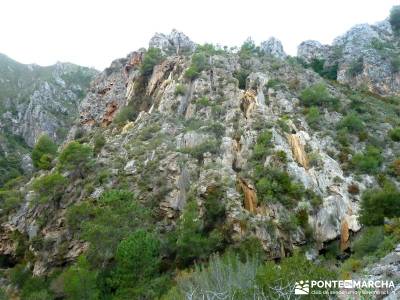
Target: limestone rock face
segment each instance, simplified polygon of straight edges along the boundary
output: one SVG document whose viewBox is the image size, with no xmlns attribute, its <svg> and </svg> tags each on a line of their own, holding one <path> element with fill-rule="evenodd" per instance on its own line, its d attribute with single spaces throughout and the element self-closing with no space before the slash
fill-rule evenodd
<svg viewBox="0 0 400 300">
<path fill-rule="evenodd" d="M 30 148 L 34 145 L 40 135 L 46 134 L 57 143 L 61 143 L 65 138 L 78 115 L 78 107 L 86 93 L 92 78 L 97 74 L 96 70 L 91 69 L 67 63 L 59 63 L 46 67 L 35 65 L 27 65 L 21 64 L 0 53 L 0 160 L 5 160 L 13 168 L 5 167 L 0 177 L 0 187 L 9 179 L 23 173 L 31 174 L 33 167 L 29 159 Z M 13 160 L 19 163 L 12 164 Z"/>
<path fill-rule="evenodd" d="M 267 41 L 262 42 L 260 46 L 261 50 L 262 51 L 267 54 L 279 59 L 283 59 L 287 56 L 285 52 L 284 51 L 281 41 L 274 37 L 270 37 Z"/>
<path fill-rule="evenodd" d="M 305 63 L 311 63 L 313 59 L 324 60 L 324 66 L 336 66 L 337 70 L 337 78 L 338 82 L 368 89 L 371 92 L 384 96 L 399 95 L 400 81 L 400 74 L 398 64 L 398 60 L 400 49 L 398 39 L 392 30 L 389 21 L 386 20 L 373 25 L 367 24 L 360 24 L 355 26 L 343 35 L 336 38 L 331 45 L 322 45 L 316 41 L 305 41 L 299 45 L 297 55 L 304 60 Z"/>
<path fill-rule="evenodd" d="M 178 54 L 187 52 L 191 52 L 195 49 L 196 45 L 183 33 L 173 29 L 171 33 L 166 35 L 162 33 L 156 33 L 151 39 L 149 43 L 149 47 L 158 48 L 165 53 L 173 53 Z"/>
<path fill-rule="evenodd" d="M 11 131 L 14 134 L 22 137 L 28 146 L 33 146 L 37 139 L 42 133 L 46 133 L 56 141 L 60 142 L 64 139 L 70 126 L 77 116 L 79 103 L 85 94 L 91 80 L 97 72 L 93 70 L 66 63 L 57 63 L 56 65 L 48 67 L 42 67 L 35 65 L 22 65 L 3 55 L 0 55 L 0 89 L 4 92 L 0 96 L 2 99 L 0 108 L 3 113 L 0 117 L 1 124 L 0 129 Z"/>
<path fill-rule="evenodd" d="M 0 253 L 15 255 L 15 244 L 11 238 L 12 232 L 19 232 L 31 239 L 45 238 L 51 242 L 47 250 L 34 252 L 35 274 L 45 274 L 54 268 L 69 262 L 86 249 L 87 245 L 65 227 L 66 211 L 81 202 L 93 203 L 107 190 L 122 187 L 129 189 L 137 201 L 151 208 L 151 221 L 160 233 L 174 231 L 189 202 L 195 201 L 200 220 L 206 215 L 210 200 L 224 208 L 224 216 L 220 221 L 231 243 L 238 243 L 250 237 L 258 239 L 269 259 L 280 258 L 291 254 L 297 247 L 308 243 L 310 233 L 316 243 L 309 256 L 326 246 L 327 242 L 340 239 L 343 252 L 349 246 L 352 233 L 361 229 L 358 219 L 361 194 L 368 188 L 377 187 L 376 181 L 372 176 L 354 173 L 347 165 L 351 157 L 342 151 L 337 138 L 337 128 L 345 113 L 351 110 L 353 92 L 338 83 L 326 80 L 312 70 L 285 58 L 283 51 L 275 39 L 264 45 L 264 51 L 248 58 L 240 57 L 236 51 L 216 49 L 205 50 L 205 67 L 191 79 L 184 75 L 191 63 L 194 44 L 177 32 L 170 35 L 155 35 L 149 46 L 161 48 L 165 54 L 164 60 L 154 66 L 152 74 L 141 76 L 140 69 L 144 51 L 140 50 L 115 61 L 92 81 L 89 92 L 79 107 L 79 119 L 69 133 L 69 138 L 74 139 L 74 132 L 83 132 L 80 141 L 92 147 L 98 134 L 104 135 L 105 145 L 94 155 L 92 168 L 87 177 L 70 182 L 59 202 L 58 209 L 42 203 L 35 203 L 32 181 L 22 183 L 18 188 L 24 198 L 20 206 L 3 219 L 0 229 Z M 371 117 L 365 127 L 371 139 L 384 145 L 382 169 L 386 170 L 399 149 L 397 143 L 386 143 L 387 132 L 398 123 L 393 106 L 378 105 L 366 96 L 364 107 L 369 107 L 368 116 L 376 117 L 376 125 Z M 311 126 L 306 110 L 300 99 L 302 90 L 323 81 L 330 95 L 340 100 L 341 109 L 321 108 L 317 126 Z M 325 59 L 330 62 L 334 56 L 324 53 L 326 47 L 314 42 L 305 42 L 300 52 L 306 61 Z M 359 153 L 365 151 L 366 143 L 359 136 L 349 133 L 348 153 Z M 132 116 L 124 122 L 114 122 L 116 114 L 129 106 Z M 307 213 L 307 229 L 293 224 L 300 211 Z M 392 35 L 384 25 L 370 29 L 380 35 Z M 289 201 L 284 191 L 289 188 L 300 191 Z M 348 36 L 340 45 L 356 43 Z M 349 185 L 358 185 L 357 193 L 349 191 Z M 345 67 L 344 60 L 339 60 L 339 71 Z M 42 176 L 53 171 L 42 171 L 34 176 Z M 46 222 L 39 223 L 46 211 Z M 60 244 L 66 253 L 59 253 Z M 391 178 L 397 185 L 399 179 Z"/>
<path fill-rule="evenodd" d="M 319 42 L 314 40 L 309 40 L 302 42 L 298 47 L 297 52 L 297 56 L 302 59 L 307 63 L 311 63 L 313 59 L 326 59 L 330 48 L 328 45 L 323 45 Z"/>
</svg>

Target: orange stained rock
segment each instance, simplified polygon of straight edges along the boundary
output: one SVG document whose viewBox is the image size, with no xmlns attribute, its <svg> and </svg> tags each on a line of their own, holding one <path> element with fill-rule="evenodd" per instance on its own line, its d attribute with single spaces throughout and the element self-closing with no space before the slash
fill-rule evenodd
<svg viewBox="0 0 400 300">
<path fill-rule="evenodd" d="M 295 134 L 289 134 L 288 137 L 288 141 L 292 151 L 294 157 L 297 162 L 306 169 L 309 169 L 309 163 L 306 152 L 305 152 L 303 144 L 300 142 L 299 137 Z"/>
<path fill-rule="evenodd" d="M 255 91 L 250 89 L 246 91 L 241 100 L 241 104 L 240 106 L 246 118 L 248 119 L 252 110 L 253 110 L 255 105 L 257 102 L 256 97 L 256 93 Z"/>
<path fill-rule="evenodd" d="M 240 188 L 243 192 L 244 196 L 244 205 L 245 209 L 253 213 L 256 213 L 257 205 L 257 195 L 255 190 L 253 186 L 249 184 L 244 180 L 240 178 L 239 177 L 238 181 Z"/>
<path fill-rule="evenodd" d="M 342 252 L 349 248 L 349 236 L 350 238 L 348 222 L 344 218 L 341 223 L 341 227 L 340 244 L 340 249 Z"/>
</svg>

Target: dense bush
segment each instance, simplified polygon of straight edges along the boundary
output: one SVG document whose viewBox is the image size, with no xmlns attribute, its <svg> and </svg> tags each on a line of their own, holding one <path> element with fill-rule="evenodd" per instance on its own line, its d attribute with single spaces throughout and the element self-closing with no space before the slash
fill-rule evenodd
<svg viewBox="0 0 400 300">
<path fill-rule="evenodd" d="M 346 129 L 350 132 L 355 134 L 360 133 L 363 129 L 364 131 L 364 125 L 362 121 L 358 116 L 358 115 L 354 113 L 351 113 L 347 115 L 339 122 L 338 127 L 338 129 Z"/>
<path fill-rule="evenodd" d="M 330 65 L 329 66 L 325 65 L 325 60 L 321 59 L 313 59 L 309 65 L 312 69 L 323 77 L 332 80 L 336 80 L 337 78 L 338 64 Z"/>
<path fill-rule="evenodd" d="M 303 90 L 300 95 L 300 99 L 302 104 L 307 107 L 315 106 L 330 107 L 336 108 L 338 104 L 338 100 L 330 95 L 326 87 L 323 83 L 319 83 L 314 85 Z"/>
<path fill-rule="evenodd" d="M 95 153 L 99 153 L 103 147 L 105 145 L 106 141 L 104 137 L 101 133 L 99 133 L 95 135 L 94 140 L 94 151 Z"/>
<path fill-rule="evenodd" d="M 318 129 L 320 120 L 321 120 L 320 112 L 318 108 L 318 107 L 313 106 L 309 108 L 306 114 L 306 120 L 308 124 L 311 128 L 315 130 Z"/>
<path fill-rule="evenodd" d="M 376 173 L 379 169 L 383 161 L 383 158 L 380 149 L 377 148 L 369 145 L 364 153 L 359 153 L 355 154 L 352 158 L 351 163 L 354 169 L 362 173 Z"/>
<path fill-rule="evenodd" d="M 57 146 L 53 141 L 53 140 L 46 135 L 41 135 L 39 138 L 32 151 L 32 161 L 35 167 L 40 169 L 44 169 L 47 170 L 51 168 L 51 163 L 54 158 L 55 158 L 57 151 Z"/>
<path fill-rule="evenodd" d="M 136 117 L 137 114 L 135 108 L 131 105 L 127 105 L 119 110 L 116 116 L 114 117 L 113 122 L 118 125 L 120 126 L 125 125 L 126 122 L 129 121 L 134 121 Z"/>
<path fill-rule="evenodd" d="M 382 189 L 378 190 L 377 189 L 364 192 L 361 202 L 361 206 L 360 215 L 359 219 L 362 224 L 367 225 L 381 225 L 384 223 L 384 219 L 387 218 L 400 217 L 400 193 L 397 189 L 392 186 L 386 186 Z"/>
<path fill-rule="evenodd" d="M 145 53 L 141 67 L 141 74 L 145 76 L 149 76 L 152 74 L 154 66 L 158 64 L 162 61 L 163 57 L 163 56 L 160 49 L 156 48 L 149 48 L 147 52 Z"/>
<path fill-rule="evenodd" d="M 201 52 L 199 53 L 195 53 L 192 55 L 190 67 L 185 71 L 185 77 L 191 80 L 192 80 L 199 76 L 199 75 L 205 68 L 207 64 L 207 58 L 205 54 Z"/>
<path fill-rule="evenodd" d="M 80 209 L 70 209 L 68 216 L 68 224 L 77 227 L 76 221 L 80 219 L 82 222 L 79 226 L 82 230 L 80 236 L 91 244 L 87 253 L 89 261 L 93 266 L 98 267 L 106 264 L 114 257 L 118 244 L 140 225 L 141 227 L 145 227 L 148 214 L 146 210 L 135 200 L 134 196 L 131 192 L 124 190 L 111 190 L 104 193 L 97 202 L 97 205 L 87 206 Z"/>
<path fill-rule="evenodd" d="M 173 93 L 177 96 L 180 95 L 184 95 L 186 92 L 186 87 L 184 85 L 178 84 L 177 84 L 175 88 L 175 92 Z"/>
<path fill-rule="evenodd" d="M 257 174 L 261 171 L 256 171 L 256 175 L 259 179 L 256 181 L 257 195 L 259 196 L 259 200 L 265 203 L 276 202 L 280 202 L 285 206 L 289 208 L 293 208 L 297 202 L 301 200 L 304 194 L 304 188 L 299 184 L 293 181 L 289 174 L 285 171 L 280 170 L 278 169 L 270 168 L 267 170 L 262 170 L 261 174 Z"/>
<path fill-rule="evenodd" d="M 394 31 L 398 32 L 399 30 L 400 32 L 400 5 L 396 5 L 398 6 L 393 6 L 390 13 L 390 18 L 389 20 L 392 27 Z"/>
<path fill-rule="evenodd" d="M 389 132 L 390 139 L 391 138 L 393 141 L 400 142 L 400 127 L 397 127 L 393 129 Z"/>
<path fill-rule="evenodd" d="M 58 207 L 62 195 L 65 188 L 68 182 L 68 180 L 57 172 L 56 172 L 38 178 L 33 182 L 32 186 L 35 192 L 37 192 L 39 196 L 39 200 L 42 204 L 51 201 Z"/>
<path fill-rule="evenodd" d="M 240 68 L 242 69 L 237 70 L 233 73 L 234 79 L 235 77 L 238 81 L 238 85 L 239 89 L 246 89 L 246 82 L 248 75 L 249 77 L 250 72 L 249 70 Z"/>
<path fill-rule="evenodd" d="M 140 299 L 147 294 L 151 294 L 151 290 L 148 289 L 149 283 L 155 277 L 159 276 L 160 256 L 160 244 L 158 240 L 154 235 L 139 229 L 120 242 L 117 249 L 116 256 L 116 269 L 113 278 L 114 284 L 117 289 L 117 294 L 129 295 L 132 299 L 136 298 Z"/>
<path fill-rule="evenodd" d="M 221 245 L 223 237 L 215 230 L 208 233 L 204 232 L 204 225 L 198 214 L 198 208 L 195 201 L 192 201 L 187 204 L 179 222 L 176 234 L 176 259 L 179 266 L 187 266 L 195 260 L 203 261 L 213 252 L 217 250 Z"/>
<path fill-rule="evenodd" d="M 84 257 L 80 257 L 75 265 L 72 266 L 68 269 L 61 275 L 63 283 L 63 289 L 69 300 L 79 300 L 83 299 L 92 300 L 98 299 L 99 292 L 96 286 L 97 274 L 95 271 L 90 271 L 90 265 Z"/>
<path fill-rule="evenodd" d="M 60 154 L 58 164 L 59 168 L 64 171 L 70 171 L 73 177 L 79 176 L 79 177 L 83 178 L 86 173 L 91 165 L 93 153 L 90 147 L 86 145 L 81 144 L 75 141 L 72 141 L 66 146 Z"/>
<path fill-rule="evenodd" d="M 378 226 L 376 227 L 367 227 L 363 230 L 362 234 L 352 245 L 352 250 L 354 251 L 354 255 L 359 258 L 370 255 L 378 249 L 380 244 L 384 241 L 384 232 L 382 226 Z"/>
</svg>

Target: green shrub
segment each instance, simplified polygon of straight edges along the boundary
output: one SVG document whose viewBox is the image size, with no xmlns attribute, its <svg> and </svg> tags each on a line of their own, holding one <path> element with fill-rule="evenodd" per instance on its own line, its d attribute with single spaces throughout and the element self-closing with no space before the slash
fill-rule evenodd
<svg viewBox="0 0 400 300">
<path fill-rule="evenodd" d="M 253 149 L 252 160 L 259 162 L 263 161 L 269 153 L 272 146 L 272 134 L 270 131 L 266 130 L 260 133 L 255 144 Z"/>
<path fill-rule="evenodd" d="M 388 218 L 400 217 L 400 192 L 395 188 L 390 186 L 386 186 L 382 189 L 378 190 L 369 190 L 363 193 L 361 204 L 360 216 L 359 219 L 362 224 L 367 225 L 380 225 L 384 224 L 385 217 Z"/>
<path fill-rule="evenodd" d="M 321 119 L 320 112 L 318 108 L 319 107 L 313 106 L 309 108 L 307 113 L 306 116 L 306 120 L 309 126 L 313 129 L 318 129 L 318 126 Z"/>
<path fill-rule="evenodd" d="M 118 244 L 138 227 L 145 228 L 148 216 L 148 212 L 135 200 L 134 196 L 131 192 L 124 190 L 112 190 L 104 192 L 95 205 L 78 208 L 74 211 L 70 211 L 68 222 L 73 225 L 78 218 L 82 218 L 82 222 L 79 226 L 82 230 L 82 238 L 90 243 L 87 255 L 89 260 L 93 266 L 98 267 L 106 265 L 115 255 Z"/>
<path fill-rule="evenodd" d="M 247 38 L 241 46 L 240 50 L 239 51 L 239 56 L 241 60 L 245 60 L 250 59 L 253 55 L 258 54 L 259 50 L 258 46 L 257 48 L 253 40 L 249 37 L 250 38 Z"/>
<path fill-rule="evenodd" d="M 20 205 L 23 201 L 23 196 L 19 190 L 15 189 L 10 189 L 12 190 L 0 190 L 0 200 L 1 210 L 0 214 L 3 215 L 7 215 L 12 211 L 16 210 Z"/>
<path fill-rule="evenodd" d="M 303 90 L 300 95 L 300 99 L 302 104 L 307 107 L 316 106 L 329 107 L 333 107 L 333 108 L 337 107 L 338 103 L 338 100 L 330 95 L 326 87 L 323 83 L 319 83 Z"/>
<path fill-rule="evenodd" d="M 196 53 L 192 55 L 191 61 L 191 65 L 186 71 L 184 75 L 188 79 L 192 80 L 199 76 L 199 75 L 205 68 L 207 64 L 207 58 L 205 54 L 201 52 L 200 53 Z"/>
<path fill-rule="evenodd" d="M 358 115 L 354 113 L 350 113 L 343 118 L 338 125 L 338 129 L 346 129 L 350 132 L 355 134 L 360 133 L 363 129 L 364 131 L 364 125 L 362 121 L 358 116 Z"/>
<path fill-rule="evenodd" d="M 352 166 L 358 171 L 364 173 L 370 173 L 372 174 L 377 172 L 383 161 L 383 158 L 379 149 L 372 146 L 368 146 L 365 152 L 366 153 L 358 153 L 353 156 L 351 162 Z"/>
<path fill-rule="evenodd" d="M 99 153 L 103 147 L 106 143 L 106 141 L 104 137 L 101 133 L 99 133 L 95 135 L 94 140 L 94 151 L 95 153 Z"/>
<path fill-rule="evenodd" d="M 177 290 L 171 292 L 168 299 L 240 299 L 253 299 L 253 296 L 257 296 L 255 293 L 255 280 L 258 267 L 260 263 L 257 258 L 253 257 L 244 262 L 240 261 L 236 255 L 228 254 L 222 257 L 215 255 L 211 257 L 208 265 L 196 265 L 193 273 L 188 276 L 183 276 L 178 278 L 178 285 Z M 255 300 L 260 298 L 254 297 Z"/>
<path fill-rule="evenodd" d="M 267 87 L 270 88 L 275 88 L 281 85 L 282 85 L 282 84 L 281 80 L 277 79 L 270 79 L 269 81 L 268 79 Z"/>
<path fill-rule="evenodd" d="M 46 135 L 45 134 L 40 136 L 32 151 L 32 161 L 35 167 L 41 169 L 47 170 L 51 168 L 51 163 L 54 158 L 55 158 L 57 151 L 57 146 L 53 141 L 53 140 Z"/>
<path fill-rule="evenodd" d="M 393 141 L 400 142 L 400 127 L 397 127 L 393 129 L 389 132 L 390 139 L 391 138 Z"/>
<path fill-rule="evenodd" d="M 156 48 L 149 48 L 147 52 L 145 53 L 141 67 L 141 74 L 144 76 L 149 76 L 152 74 L 154 66 L 155 66 L 161 62 L 163 58 L 163 56 L 160 49 Z"/>
<path fill-rule="evenodd" d="M 124 288 L 133 287 L 137 285 L 144 284 L 151 278 L 156 276 L 159 270 L 160 260 L 160 247 L 159 242 L 154 235 L 139 229 L 120 242 L 117 249 L 116 256 L 116 271 L 113 279 L 116 281 L 118 288 Z"/>
<path fill-rule="evenodd" d="M 63 280 L 64 286 L 64 291 L 68 298 L 72 300 L 79 300 L 83 299 L 92 300 L 98 299 L 99 292 L 96 286 L 97 273 L 95 271 L 91 271 L 89 264 L 84 257 L 80 257 L 75 265 L 71 267 L 61 275 Z"/>
<path fill-rule="evenodd" d="M 380 245 L 384 240 L 384 232 L 382 226 L 375 227 L 366 227 L 363 231 L 360 237 L 353 243 L 352 248 L 356 257 L 361 258 L 372 255 L 378 249 Z"/>
<path fill-rule="evenodd" d="M 291 257 L 283 258 L 279 264 L 272 262 L 268 262 L 257 271 L 256 283 L 261 289 L 263 293 L 263 299 L 290 299 L 294 292 L 294 287 L 293 283 L 299 281 L 299 278 L 304 281 L 309 280 L 323 280 L 336 279 L 336 274 L 325 267 L 314 262 L 307 260 L 302 254 L 295 254 Z M 321 299 L 321 294 L 309 294 L 306 299 Z"/>
<path fill-rule="evenodd" d="M 325 60 L 321 59 L 313 59 L 309 66 L 316 72 L 322 76 L 323 77 L 332 80 L 336 80 L 337 78 L 338 65 L 337 63 L 332 65 L 325 65 Z"/>
<path fill-rule="evenodd" d="M 184 85 L 178 84 L 177 84 L 175 88 L 175 93 L 174 91 L 175 96 L 181 95 L 185 95 L 186 91 L 186 87 Z"/>
<path fill-rule="evenodd" d="M 57 172 L 56 172 L 38 178 L 34 180 L 32 184 L 33 190 L 39 194 L 39 199 L 40 203 L 46 203 L 52 201 L 57 207 L 66 187 L 68 180 Z"/>
<path fill-rule="evenodd" d="M 214 154 L 218 153 L 220 144 L 215 139 L 211 139 L 209 140 L 204 142 L 194 147 L 190 148 L 186 148 L 181 150 L 183 153 L 187 153 L 196 158 L 200 161 L 202 160 L 205 153 L 208 152 Z"/>
<path fill-rule="evenodd" d="M 396 5 L 398 6 L 393 6 L 390 12 L 390 16 L 389 20 L 392 27 L 394 31 L 398 32 L 400 29 L 400 5 Z"/>
<path fill-rule="evenodd" d="M 293 181 L 289 174 L 285 171 L 273 168 L 269 168 L 268 170 L 263 169 L 261 170 L 257 170 L 255 175 L 257 179 L 256 181 L 257 195 L 259 196 L 259 200 L 267 204 L 271 202 L 280 202 L 285 206 L 289 208 L 293 208 L 297 202 L 301 200 L 304 195 L 304 188 L 299 184 Z"/>
<path fill-rule="evenodd" d="M 243 89 L 242 90 L 246 89 L 246 82 L 248 75 L 249 77 L 250 71 L 242 68 L 233 73 L 233 77 L 237 79 L 238 81 L 238 85 L 239 89 Z"/>
<path fill-rule="evenodd" d="M 72 141 L 64 148 L 59 157 L 58 165 L 61 170 L 66 171 L 70 171 L 74 177 L 78 176 L 84 179 L 84 176 L 90 167 L 91 165 L 93 153 L 90 147 L 86 145 L 81 144 L 75 141 Z"/>
<path fill-rule="evenodd" d="M 137 114 L 135 108 L 131 105 L 127 105 L 119 110 L 116 116 L 114 117 L 113 122 L 118 125 L 121 126 L 125 124 L 126 122 L 135 120 Z"/>
<path fill-rule="evenodd" d="M 217 186 L 209 190 L 205 197 L 204 202 L 205 213 L 204 214 L 204 227 L 206 231 L 210 231 L 216 227 L 216 225 L 221 223 L 225 220 L 225 216 L 226 212 L 224 198 L 224 192 L 222 188 Z"/>
<path fill-rule="evenodd" d="M 214 230 L 207 234 L 203 231 L 204 229 L 202 220 L 199 218 L 197 202 L 193 201 L 187 203 L 183 213 L 178 223 L 178 226 L 176 232 L 176 259 L 179 266 L 187 266 L 195 260 L 201 261 L 206 259 L 209 255 L 220 247 L 223 237 Z"/>
</svg>

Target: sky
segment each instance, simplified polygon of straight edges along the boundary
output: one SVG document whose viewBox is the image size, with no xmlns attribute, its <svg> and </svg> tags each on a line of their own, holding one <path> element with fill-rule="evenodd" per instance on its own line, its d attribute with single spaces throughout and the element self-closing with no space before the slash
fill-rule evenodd
<svg viewBox="0 0 400 300">
<path fill-rule="evenodd" d="M 69 62 L 101 70 L 110 65 L 111 61 L 117 58 L 124 57 L 130 52 L 148 46 L 148 42 L 155 32 L 168 33 L 174 28 L 185 33 L 195 42 L 202 44 L 206 42 L 230 46 L 240 46 L 245 39 L 251 36 L 257 44 L 273 35 L 282 41 L 285 51 L 291 55 L 296 55 L 297 46 L 304 40 L 313 39 L 325 43 L 331 43 L 335 37 L 344 33 L 354 25 L 362 23 L 374 23 L 388 17 L 391 6 L 400 4 L 400 0 L 243 0 L 141 0 L 137 1 L 119 0 L 0 0 L 0 52 L 22 63 L 35 63 L 41 65 L 50 65 L 58 61 Z"/>
</svg>

